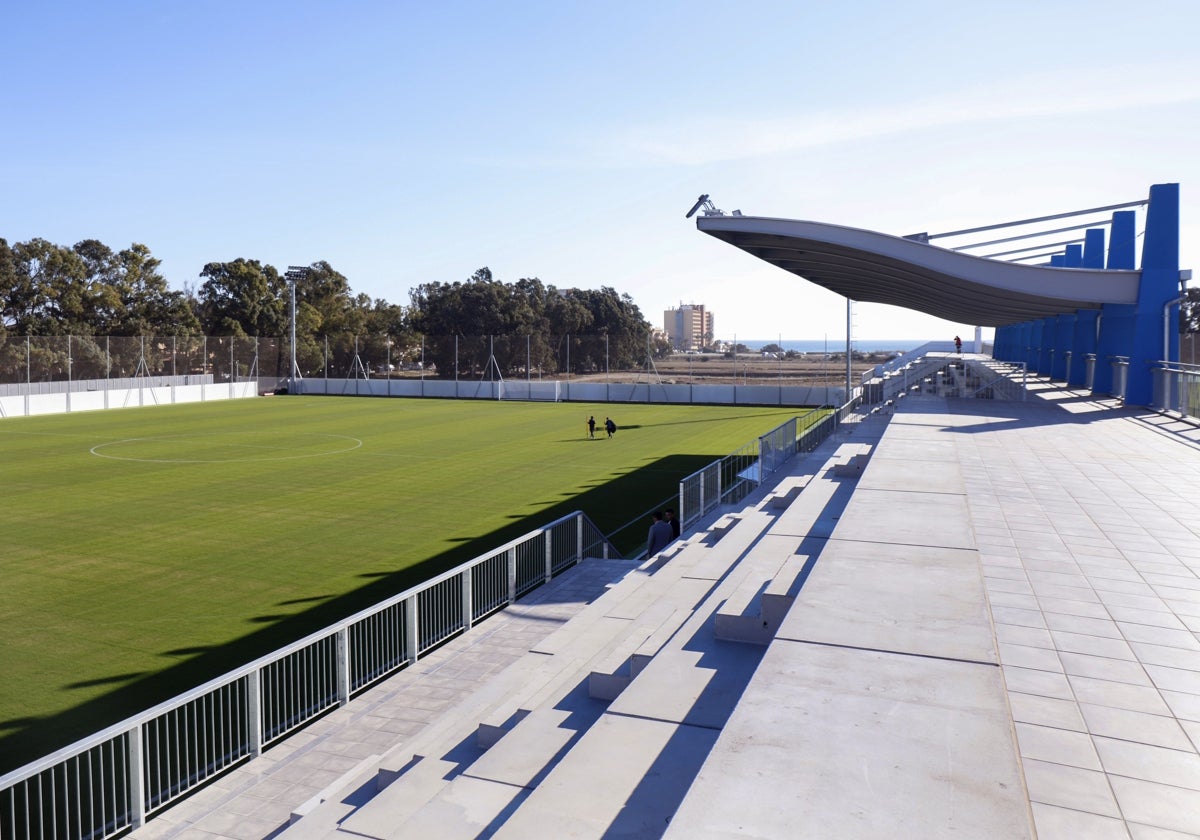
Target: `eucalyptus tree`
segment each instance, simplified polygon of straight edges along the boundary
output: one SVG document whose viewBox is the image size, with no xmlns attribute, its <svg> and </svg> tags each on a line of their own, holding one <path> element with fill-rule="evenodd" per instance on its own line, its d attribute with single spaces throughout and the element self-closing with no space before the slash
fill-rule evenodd
<svg viewBox="0 0 1200 840">
<path fill-rule="evenodd" d="M 230 262 L 211 262 L 205 265 L 199 276 L 206 278 L 198 290 L 200 324 L 206 334 L 224 336 L 283 336 L 289 327 L 288 299 L 286 284 L 274 266 L 261 264 L 258 260 L 239 258 Z"/>
</svg>

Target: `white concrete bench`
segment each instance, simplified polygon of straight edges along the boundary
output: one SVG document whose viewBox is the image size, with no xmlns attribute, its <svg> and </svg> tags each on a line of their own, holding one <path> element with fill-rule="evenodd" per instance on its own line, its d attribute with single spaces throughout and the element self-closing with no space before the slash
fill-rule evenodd
<svg viewBox="0 0 1200 840">
<path fill-rule="evenodd" d="M 740 520 L 739 516 L 731 515 L 727 515 L 721 517 L 708 528 L 706 534 L 711 544 L 715 544 L 733 528 Z"/>
<path fill-rule="evenodd" d="M 708 595 L 713 583 L 726 577 L 730 569 L 742 559 L 749 548 L 774 521 L 773 517 L 756 510 L 745 510 L 739 516 L 726 519 L 722 538 L 714 545 L 695 544 L 685 547 L 677 562 L 658 571 L 627 596 L 631 605 L 641 600 L 647 612 L 634 612 L 633 621 L 640 621 L 643 615 L 652 615 L 654 601 L 663 599 L 677 609 L 660 621 L 651 621 L 652 630 L 629 656 L 629 681 L 637 675 L 692 613 L 692 607 Z M 579 657 L 594 657 L 597 695 L 610 699 L 619 695 L 629 683 L 619 678 L 617 667 L 624 662 L 623 650 L 628 646 L 627 637 L 618 636 L 620 628 L 609 627 L 605 638 L 610 644 L 606 649 L 603 642 L 571 648 L 567 639 L 577 638 L 581 642 L 589 630 L 575 630 L 573 621 L 550 637 L 538 650 L 548 650 L 560 655 L 572 650 Z M 547 699 L 548 694 L 543 691 L 535 695 L 524 693 L 515 695 L 506 703 L 494 708 L 478 727 L 478 744 L 485 749 L 493 745 L 520 721 L 522 717 Z M 593 674 L 587 673 L 590 688 Z M 605 617 L 613 616 L 611 608 Z"/>
<path fill-rule="evenodd" d="M 636 675 L 634 660 L 635 655 L 645 655 L 648 643 L 661 637 L 662 628 L 667 628 L 667 638 L 690 614 L 690 610 L 670 609 L 670 604 L 662 603 L 658 608 L 650 610 L 643 619 L 635 621 L 629 632 L 612 649 L 588 676 L 588 694 L 595 699 L 612 700 L 623 690 Z"/>
<path fill-rule="evenodd" d="M 805 476 L 798 481 L 789 485 L 785 488 L 777 488 L 770 501 L 770 508 L 777 510 L 786 509 L 801 493 L 809 481 L 809 477 Z"/>
<path fill-rule="evenodd" d="M 698 578 L 715 581 L 726 576 L 730 568 L 740 561 L 755 542 L 775 520 L 774 516 L 758 510 L 747 509 L 723 532 L 721 538 L 713 544 L 703 545 L 701 550 L 690 552 L 678 558 L 674 565 L 682 577 Z"/>
<path fill-rule="evenodd" d="M 865 469 L 870 459 L 870 455 L 866 453 L 860 453 L 852 456 L 845 463 L 837 464 L 833 467 L 833 471 L 836 476 L 843 477 L 859 477 Z"/>
<path fill-rule="evenodd" d="M 503 737 L 532 711 L 547 702 L 551 702 L 567 692 L 571 686 L 585 680 L 594 668 L 631 627 L 630 621 L 605 616 L 575 636 L 555 654 L 547 664 L 553 671 L 549 679 L 512 687 L 502 701 L 494 705 L 478 718 L 476 729 L 476 742 L 481 749 L 488 749 Z"/>
<path fill-rule="evenodd" d="M 767 537 L 743 563 L 744 571 L 733 593 L 719 605 L 714 615 L 714 635 L 719 639 L 760 644 L 768 643 L 774 632 L 763 620 L 761 600 L 769 584 L 781 571 L 790 557 L 795 556 L 795 545 L 801 541 L 800 537 L 781 538 L 787 541 L 786 545 L 777 544 L 781 539 L 772 540 Z"/>
<path fill-rule="evenodd" d="M 386 837 L 436 838 L 450 840 L 487 836 L 489 827 L 499 820 L 528 794 L 552 769 L 599 714 L 576 714 L 578 709 L 542 708 L 531 713 L 502 741 L 489 749 L 402 820 L 394 820 Z"/>
<path fill-rule="evenodd" d="M 775 556 L 769 564 L 761 567 L 761 573 L 748 575 L 733 596 L 721 605 L 714 617 L 714 633 L 718 639 L 754 644 L 765 645 L 772 641 L 816 559 L 815 555 L 790 553 L 781 557 Z"/>
</svg>

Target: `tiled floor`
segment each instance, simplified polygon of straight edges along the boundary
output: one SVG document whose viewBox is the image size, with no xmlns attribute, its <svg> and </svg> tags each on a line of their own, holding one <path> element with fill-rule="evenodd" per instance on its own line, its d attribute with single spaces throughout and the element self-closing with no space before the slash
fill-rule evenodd
<svg viewBox="0 0 1200 840">
<path fill-rule="evenodd" d="M 1196 516 L 1195 492 L 1200 486 L 1200 459 L 1194 428 L 1127 410 L 1074 404 L 1072 413 L 1037 399 L 1022 403 L 949 402 L 951 412 L 958 411 L 957 443 L 1033 815 L 1040 840 L 1103 838 L 1174 838 L 1200 836 L 1200 639 L 1200 517 Z"/>
</svg>

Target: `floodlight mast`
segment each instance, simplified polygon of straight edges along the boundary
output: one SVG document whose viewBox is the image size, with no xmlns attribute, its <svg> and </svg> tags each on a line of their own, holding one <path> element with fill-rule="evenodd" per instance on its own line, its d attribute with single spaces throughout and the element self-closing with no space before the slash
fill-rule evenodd
<svg viewBox="0 0 1200 840">
<path fill-rule="evenodd" d="M 305 279 L 310 271 L 310 267 L 302 266 L 289 266 L 284 276 L 289 286 L 290 298 L 290 345 L 291 367 L 288 380 L 288 394 L 294 393 L 294 384 L 296 379 L 302 378 L 298 368 L 296 353 L 296 286 L 297 282 Z"/>
</svg>

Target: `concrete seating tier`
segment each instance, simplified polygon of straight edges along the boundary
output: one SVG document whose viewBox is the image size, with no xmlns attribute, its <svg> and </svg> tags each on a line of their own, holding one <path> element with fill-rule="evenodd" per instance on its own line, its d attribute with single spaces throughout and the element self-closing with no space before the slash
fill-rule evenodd
<svg viewBox="0 0 1200 840">
<path fill-rule="evenodd" d="M 649 558 L 504 671 L 413 740 L 381 758 L 374 778 L 355 780 L 281 835 L 286 840 L 354 836 L 377 837 L 407 836 L 474 837 L 521 802 L 564 754 L 572 751 L 606 707 L 606 695 L 617 696 L 706 602 L 715 610 L 714 591 L 774 520 L 770 515 L 751 509 L 722 517 L 713 529 L 673 543 L 666 557 Z"/>
<path fill-rule="evenodd" d="M 773 637 L 840 520 L 856 481 L 835 475 L 837 466 L 871 451 L 873 428 L 864 422 L 854 443 L 830 443 L 805 462 L 820 466 L 747 500 L 742 510 L 721 515 L 710 527 L 638 567 L 416 738 L 381 759 L 374 779 L 356 779 L 281 835 L 288 840 L 308 838 L 474 837 L 661 836 L 730 720 L 767 649 L 724 640 L 722 627 L 753 622 L 768 629 L 742 634 L 763 645 Z"/>
<path fill-rule="evenodd" d="M 849 498 L 850 488 L 838 468 L 861 455 L 862 443 L 840 445 L 835 454 L 825 462 L 818 473 L 803 483 L 801 492 L 772 526 L 743 566 L 742 582 L 716 613 L 713 628 L 718 639 L 766 645 L 770 642 L 821 552 Z"/>
</svg>

